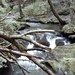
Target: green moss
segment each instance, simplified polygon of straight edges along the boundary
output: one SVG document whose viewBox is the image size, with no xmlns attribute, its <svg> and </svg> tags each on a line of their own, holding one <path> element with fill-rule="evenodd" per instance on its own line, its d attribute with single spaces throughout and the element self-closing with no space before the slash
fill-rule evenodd
<svg viewBox="0 0 75 75">
<path fill-rule="evenodd" d="M 58 63 L 57 62 L 53 60 L 54 61 L 50 60 L 45 61 L 48 62 L 56 72 L 58 68 L 58 64 L 57 66 Z"/>
<path fill-rule="evenodd" d="M 25 27 L 25 24 L 19 24 L 21 23 L 15 20 L 9 19 L 6 20 L 5 19 L 1 25 L 0 23 L 0 28 L 1 26 L 0 30 L 1 30 L 9 34 L 12 34 L 16 31 L 22 27 Z"/>
<path fill-rule="evenodd" d="M 57 57 L 61 59 L 65 57 L 66 58 L 74 58 L 75 56 L 75 44 L 69 44 L 71 45 L 59 46 L 57 47 L 52 51 L 56 51 L 56 55 L 59 56 Z"/>
<path fill-rule="evenodd" d="M 62 31 L 65 33 L 74 33 L 75 31 L 75 25 L 71 23 L 70 23 L 66 25 L 62 28 Z"/>
<path fill-rule="evenodd" d="M 75 59 L 73 58 L 63 58 L 65 59 L 61 60 L 61 64 L 63 65 L 62 69 L 65 71 L 67 71 L 69 75 L 75 75 Z"/>
<path fill-rule="evenodd" d="M 36 17 L 34 16 L 41 16 L 47 14 L 50 9 L 49 10 L 49 6 L 46 0 L 45 2 L 41 1 L 42 2 L 36 2 L 31 4 L 24 8 L 23 13 L 28 15 Z"/>
<path fill-rule="evenodd" d="M 67 72 L 68 74 L 69 75 L 75 75 L 75 59 L 73 58 L 63 58 L 65 59 L 62 59 L 58 62 L 53 60 L 49 60 L 45 61 L 48 62 L 53 69 L 57 72 L 58 72 L 58 68 L 61 68 L 63 72 Z M 59 67 L 59 63 L 60 65 L 62 67 Z"/>
<path fill-rule="evenodd" d="M 59 22 L 56 17 L 52 16 L 51 18 L 42 17 L 41 16 L 40 21 L 47 23 L 48 22 L 58 23 Z"/>
<path fill-rule="evenodd" d="M 64 8 L 61 10 L 57 11 L 59 15 L 63 15 L 61 14 L 66 15 L 70 14 L 70 10 L 69 12 L 70 8 Z"/>
<path fill-rule="evenodd" d="M 19 9 L 18 5 L 15 5 L 13 8 L 12 13 L 20 12 L 19 11 L 18 7 Z"/>
</svg>

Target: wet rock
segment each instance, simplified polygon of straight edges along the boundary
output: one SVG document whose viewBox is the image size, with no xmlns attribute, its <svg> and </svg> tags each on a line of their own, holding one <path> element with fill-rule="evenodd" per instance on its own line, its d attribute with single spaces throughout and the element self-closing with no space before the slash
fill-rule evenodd
<svg viewBox="0 0 75 75">
<path fill-rule="evenodd" d="M 49 43 L 46 38 L 48 36 L 46 34 L 42 33 L 37 33 L 39 34 L 35 34 L 37 35 L 36 38 L 37 38 L 36 41 L 44 45 L 49 47 L 50 44 Z"/>
<path fill-rule="evenodd" d="M 57 45 L 55 46 L 60 46 L 64 45 L 63 39 L 56 39 L 55 44 Z"/>
</svg>

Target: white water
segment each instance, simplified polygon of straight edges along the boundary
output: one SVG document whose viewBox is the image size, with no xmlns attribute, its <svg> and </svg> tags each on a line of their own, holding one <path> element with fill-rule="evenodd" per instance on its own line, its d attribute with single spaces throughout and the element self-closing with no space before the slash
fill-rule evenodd
<svg viewBox="0 0 75 75">
<path fill-rule="evenodd" d="M 59 41 L 60 44 L 58 45 L 62 44 L 60 42 L 63 42 L 65 46 L 66 45 L 70 44 L 70 42 L 65 38 L 61 36 L 57 36 L 56 34 L 50 33 L 45 33 L 46 37 L 47 40 L 45 41 L 49 42 L 49 46 L 52 50 L 53 49 L 57 46 L 56 45 L 55 43 L 57 39 L 61 40 Z M 27 69 L 28 70 L 30 71 L 34 70 L 32 71 L 37 70 L 37 71 L 41 69 L 36 65 L 30 61 L 24 61 L 18 60 L 18 63 Z M 47 54 L 44 53 L 46 52 L 42 52 L 40 51 L 35 50 L 33 51 L 29 51 L 27 52 L 33 55 L 42 56 L 44 58 L 42 60 L 38 60 L 38 61 L 42 61 L 45 57 L 46 59 Z M 29 49 L 34 47 L 34 44 L 28 42 L 28 44 L 27 48 Z M 28 35 L 31 39 L 36 41 L 36 40 L 35 36 L 32 35 Z M 27 60 L 29 59 L 23 56 L 22 56 L 19 58 L 17 59 Z M 44 36 L 40 36 L 41 40 L 43 37 Z M 31 73 L 31 75 L 32 75 L 32 74 Z M 46 74 L 45 73 L 45 75 L 46 75 Z"/>
<path fill-rule="evenodd" d="M 52 49 L 54 49 L 56 46 L 55 41 L 58 39 L 62 40 L 59 42 L 63 42 L 65 46 L 66 45 L 69 45 L 70 43 L 66 38 L 62 37 L 55 37 L 52 39 L 48 38 L 50 37 L 48 35 L 47 40 L 49 41 L 50 45 L 49 47 Z"/>
</svg>

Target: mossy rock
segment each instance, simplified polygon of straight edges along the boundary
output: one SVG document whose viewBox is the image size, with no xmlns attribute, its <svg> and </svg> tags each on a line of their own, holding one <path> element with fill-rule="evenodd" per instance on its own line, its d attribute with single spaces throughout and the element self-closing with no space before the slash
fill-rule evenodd
<svg viewBox="0 0 75 75">
<path fill-rule="evenodd" d="M 47 63 L 51 65 L 49 66 L 52 66 L 53 70 L 56 72 L 58 68 L 58 65 L 57 64 L 59 63 L 54 60 L 46 60 Z"/>
<path fill-rule="evenodd" d="M 51 22 L 58 23 L 57 17 L 56 19 L 54 16 L 50 17 L 48 17 L 51 12 L 50 7 L 48 3 L 48 1 L 36 1 L 36 2 L 29 5 L 23 9 L 23 12 L 25 16 L 23 20 L 32 20 L 30 19 L 40 20 L 42 22 L 46 23 Z"/>
<path fill-rule="evenodd" d="M 22 25 L 22 23 L 15 20 L 9 19 L 6 20 L 2 22 L 4 23 L 0 24 L 1 29 L 0 27 L 0 30 L 9 34 L 13 34 L 14 33 L 18 30 L 23 27 L 26 27 L 26 24 L 23 23 Z"/>
<path fill-rule="evenodd" d="M 53 66 L 52 67 L 55 71 L 56 73 L 57 71 L 56 75 L 62 75 L 58 73 L 60 72 L 57 70 L 61 70 L 63 73 L 67 73 L 69 75 L 75 75 L 75 66 L 74 68 L 75 62 L 75 43 L 73 44 L 63 46 L 59 46 L 57 47 L 53 50 L 51 51 L 56 54 L 54 55 L 58 57 L 58 61 L 51 60 L 47 60 L 44 62 L 47 62 L 51 65 L 49 66 Z"/>
<path fill-rule="evenodd" d="M 45 18 L 47 17 L 41 18 L 40 17 L 40 21 L 41 21 L 45 23 L 49 23 L 47 22 L 54 23 L 58 23 L 59 25 L 59 22 L 57 18 L 53 16 L 50 18 Z"/>
<path fill-rule="evenodd" d="M 75 56 L 75 43 L 73 44 L 63 46 L 59 46 L 57 47 L 53 50 L 52 51 L 56 53 L 56 56 L 60 59 L 65 58 L 63 57 L 68 58 L 74 58 Z"/>
<path fill-rule="evenodd" d="M 75 31 L 75 25 L 71 23 L 68 24 L 64 26 L 63 25 L 62 31 L 65 33 L 74 33 Z"/>
<path fill-rule="evenodd" d="M 62 70 L 66 71 L 69 75 L 75 75 L 75 58 L 63 58 L 65 59 L 61 60 Z"/>
<path fill-rule="evenodd" d="M 65 59 L 61 59 L 59 62 L 52 60 L 47 60 L 45 61 L 48 65 L 49 63 L 48 68 L 49 66 L 54 70 L 55 74 L 56 75 L 63 75 L 61 74 L 60 73 L 61 70 L 61 73 L 65 74 L 66 73 L 69 75 L 75 75 L 75 58 L 63 58 Z M 60 70 L 60 71 L 59 72 L 59 70 Z"/>
<path fill-rule="evenodd" d="M 33 16 L 36 17 L 34 16 L 38 17 L 36 16 L 42 16 L 43 14 L 43 16 L 49 13 L 50 12 L 50 8 L 47 1 L 42 1 L 40 2 L 36 2 L 31 4 L 24 8 L 23 13 L 27 15 Z"/>
<path fill-rule="evenodd" d="M 70 8 L 66 7 L 68 8 L 64 8 L 58 11 L 57 11 L 59 15 L 66 15 L 70 14 L 70 10 L 69 12 Z"/>
</svg>

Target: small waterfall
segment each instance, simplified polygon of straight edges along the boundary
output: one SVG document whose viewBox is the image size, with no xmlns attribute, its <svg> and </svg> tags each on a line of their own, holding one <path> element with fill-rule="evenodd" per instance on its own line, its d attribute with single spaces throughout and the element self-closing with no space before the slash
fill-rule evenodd
<svg viewBox="0 0 75 75">
<path fill-rule="evenodd" d="M 34 44 L 30 43 L 29 43 L 27 47 L 27 49 L 33 48 L 34 46 Z M 31 38 L 29 39 L 35 40 L 35 36 L 31 35 L 26 35 L 29 37 Z"/>
<path fill-rule="evenodd" d="M 48 33 L 46 38 L 49 43 L 50 43 L 49 47 L 52 49 L 53 49 L 57 46 L 68 45 L 70 44 L 69 39 L 68 41 L 65 37 L 61 36 L 58 36 L 54 34 L 50 33 Z"/>
</svg>

